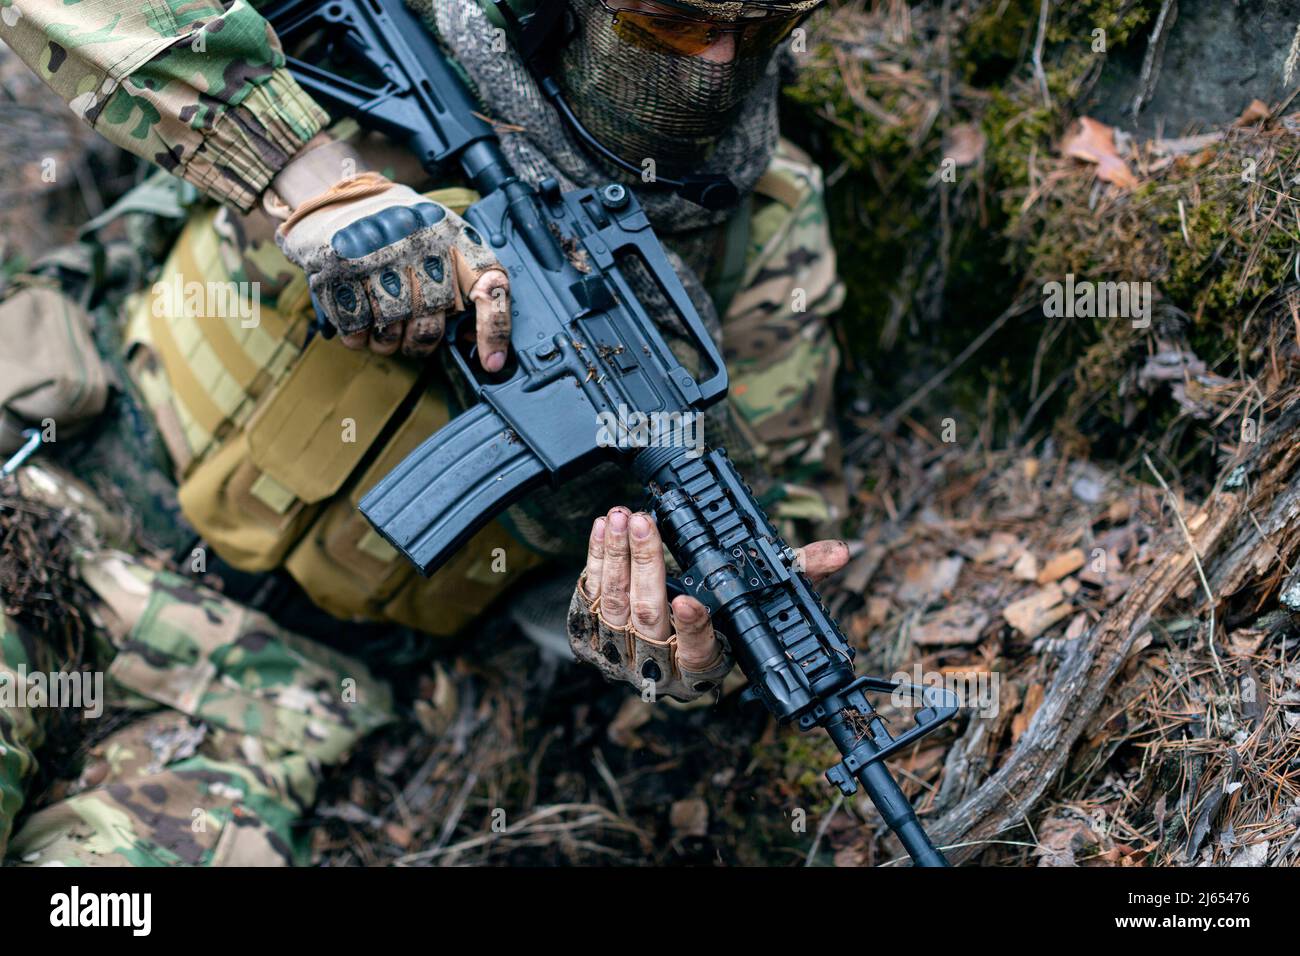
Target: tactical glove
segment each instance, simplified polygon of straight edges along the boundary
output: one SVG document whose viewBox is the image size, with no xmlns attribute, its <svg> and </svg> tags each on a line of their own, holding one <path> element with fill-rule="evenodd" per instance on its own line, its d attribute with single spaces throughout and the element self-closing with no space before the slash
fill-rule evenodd
<svg viewBox="0 0 1300 956">
<path fill-rule="evenodd" d="M 303 154 L 280 173 L 267 197 L 267 210 L 283 219 L 275 237 L 285 256 L 305 270 L 318 308 L 339 331 L 345 345 L 391 355 L 400 347 L 405 355 L 429 355 L 443 338 L 447 315 L 461 312 L 471 300 L 476 308 L 477 346 L 481 364 L 489 372 L 499 371 L 505 363 L 510 333 L 509 279 L 480 234 L 452 211 L 371 170 L 339 178 L 333 171 L 353 172 L 356 155 L 339 142 Z"/>
<path fill-rule="evenodd" d="M 734 661 L 719 641 L 712 660 L 699 664 L 683 658 L 679 652 L 677 632 L 673 632 L 663 640 L 641 634 L 633 620 L 622 626 L 610 624 L 600 612 L 600 594 L 590 598 L 585 573 L 574 591 L 569 610 L 568 623 L 570 646 L 577 659 L 595 665 L 608 680 L 625 682 L 643 691 L 653 685 L 655 695 L 665 695 L 684 702 L 693 700 L 718 687 L 733 667 Z"/>
<path fill-rule="evenodd" d="M 666 695 L 682 701 L 691 701 L 719 686 L 734 664 L 732 658 L 714 632 L 705 607 L 687 597 L 679 597 L 670 604 L 666 591 L 666 567 L 662 541 L 653 520 L 643 514 L 634 514 L 619 506 L 593 524 L 587 563 L 571 599 L 568 617 L 569 646 L 578 659 L 596 666 L 608 679 L 627 682 L 643 692 L 653 687 L 654 696 Z"/>
</svg>

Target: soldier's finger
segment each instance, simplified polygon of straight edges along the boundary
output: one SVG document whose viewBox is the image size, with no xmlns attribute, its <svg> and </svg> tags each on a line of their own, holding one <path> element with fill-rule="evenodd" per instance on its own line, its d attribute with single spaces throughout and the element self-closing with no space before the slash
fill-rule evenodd
<svg viewBox="0 0 1300 956">
<path fill-rule="evenodd" d="M 397 321 L 384 324 L 377 324 L 373 326 L 370 332 L 369 346 L 371 351 L 380 355 L 392 355 L 397 351 L 404 338 L 406 325 L 406 321 Z"/>
<path fill-rule="evenodd" d="M 713 629 L 707 610 L 701 603 L 686 595 L 679 595 L 671 604 L 673 627 L 677 637 L 677 654 L 679 666 L 683 669 L 693 671 L 706 670 L 717 662 L 720 646 Z"/>
<path fill-rule="evenodd" d="M 585 568 L 584 591 L 588 601 L 593 601 L 598 595 L 602 579 L 602 569 L 604 558 L 604 543 L 607 520 L 606 516 L 600 516 L 593 523 L 592 530 L 589 537 L 587 559 Z"/>
<path fill-rule="evenodd" d="M 367 349 L 369 341 L 369 329 L 364 329 L 357 332 L 341 334 L 339 339 L 345 347 L 355 350 Z"/>
<path fill-rule="evenodd" d="M 811 543 L 805 547 L 796 549 L 796 563 L 813 582 L 817 582 L 839 571 L 848 563 L 850 555 L 847 544 L 839 540 L 824 540 Z"/>
<path fill-rule="evenodd" d="M 508 278 L 504 272 L 493 270 L 482 275 L 474 284 L 468 297 L 475 303 L 476 315 L 477 349 L 484 369 L 489 372 L 499 372 L 505 364 L 510 343 L 511 325 L 511 304 Z"/>
<path fill-rule="evenodd" d="M 630 556 L 628 538 L 629 510 L 620 507 L 609 511 L 605 534 L 605 551 L 602 569 L 600 610 L 607 624 L 620 628 L 628 623 L 629 616 Z"/>
<path fill-rule="evenodd" d="M 445 315 L 441 311 L 430 315 L 422 315 L 407 322 L 402 342 L 402 353 L 409 356 L 421 357 L 430 355 L 442 340 L 445 328 Z"/>
<path fill-rule="evenodd" d="M 654 522 L 646 514 L 638 513 L 631 516 L 629 523 L 631 566 L 630 601 L 632 623 L 640 635 L 656 640 L 665 640 L 670 632 L 666 588 L 666 569 L 661 538 Z"/>
</svg>

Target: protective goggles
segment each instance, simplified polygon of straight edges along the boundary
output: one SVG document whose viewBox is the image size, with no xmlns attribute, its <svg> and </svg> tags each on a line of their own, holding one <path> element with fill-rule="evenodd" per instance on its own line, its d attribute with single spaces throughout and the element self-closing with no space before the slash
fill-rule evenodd
<svg viewBox="0 0 1300 956">
<path fill-rule="evenodd" d="M 621 9 L 611 0 L 599 0 L 602 7 L 611 15 L 614 31 L 622 41 L 644 49 L 683 56 L 695 56 L 707 50 L 728 34 L 735 37 L 735 57 L 742 58 L 766 54 L 782 42 L 811 11 L 768 13 L 758 12 L 755 16 L 725 21 L 687 16 L 679 9 L 653 2 L 641 2 L 636 9 Z"/>
</svg>

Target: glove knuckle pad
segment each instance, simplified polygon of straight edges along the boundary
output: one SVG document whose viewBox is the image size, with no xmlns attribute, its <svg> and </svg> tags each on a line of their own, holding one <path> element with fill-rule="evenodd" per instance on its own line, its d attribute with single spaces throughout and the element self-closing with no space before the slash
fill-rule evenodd
<svg viewBox="0 0 1300 956">
<path fill-rule="evenodd" d="M 326 315 L 342 333 L 348 334 L 363 330 L 372 324 L 372 317 L 369 302 L 361 285 L 345 278 L 330 279 L 324 276 L 315 276 L 311 283 L 311 288 Z"/>
<path fill-rule="evenodd" d="M 446 210 L 431 201 L 413 206 L 394 205 L 359 219 L 338 230 L 331 239 L 331 246 L 340 257 L 351 260 L 361 259 L 382 249 L 402 241 L 420 231 L 442 222 L 447 216 Z"/>
</svg>

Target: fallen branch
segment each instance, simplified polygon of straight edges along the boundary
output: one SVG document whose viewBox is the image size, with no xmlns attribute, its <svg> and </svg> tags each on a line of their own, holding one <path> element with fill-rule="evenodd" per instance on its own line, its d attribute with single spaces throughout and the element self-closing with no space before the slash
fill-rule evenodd
<svg viewBox="0 0 1300 956">
<path fill-rule="evenodd" d="M 1187 521 L 1193 545 L 1189 548 L 1180 529 L 1169 529 L 1155 552 L 1163 556 L 1095 626 L 1070 646 L 1029 726 L 1001 767 L 970 796 L 948 812 L 931 830 L 938 843 L 950 847 L 950 858 L 957 863 L 978 851 L 978 847 L 957 845 L 982 842 L 1020 824 L 1068 761 L 1072 747 L 1094 716 L 1109 685 L 1156 614 L 1188 585 L 1195 591 L 1194 556 L 1205 562 L 1219 602 L 1262 578 L 1271 591 L 1285 579 L 1285 567 L 1275 555 L 1291 556 L 1300 550 L 1300 403 L 1295 403 L 1274 424 L 1267 436 L 1239 466 L 1260 476 L 1249 494 L 1220 486 L 1203 508 Z M 1265 514 L 1262 536 L 1246 515 Z M 1224 473 L 1238 473 L 1236 461 Z"/>
</svg>

